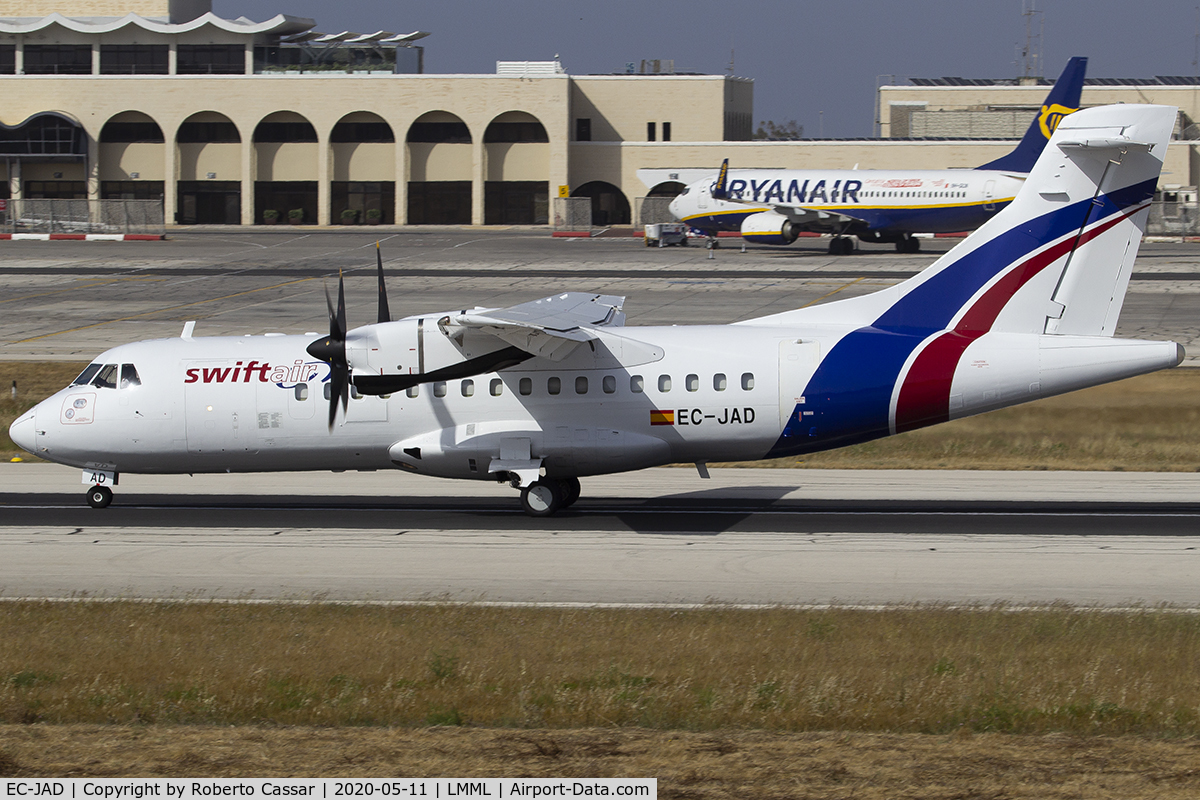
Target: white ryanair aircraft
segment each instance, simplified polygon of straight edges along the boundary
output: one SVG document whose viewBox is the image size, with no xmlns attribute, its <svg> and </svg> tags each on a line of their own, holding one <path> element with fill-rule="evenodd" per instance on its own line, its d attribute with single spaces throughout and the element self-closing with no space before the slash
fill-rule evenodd
<svg viewBox="0 0 1200 800">
<path fill-rule="evenodd" d="M 1064 119 L 1013 203 L 919 275 L 876 293 L 727 325 L 623 327 L 622 298 L 570 292 L 507 308 L 447 311 L 391 320 L 381 282 L 378 322 L 347 331 L 342 284 L 330 309 L 330 334 L 314 342 L 303 336 L 196 337 L 189 322 L 180 338 L 126 344 L 103 353 L 74 382 L 12 423 L 11 439 L 39 457 L 81 468 L 92 506 L 108 506 L 120 472 L 169 473 L 400 469 L 431 476 L 511 482 L 529 515 L 551 515 L 578 499 L 580 477 L 692 461 L 704 476 L 706 462 L 760 459 L 835 448 L 1176 365 L 1184 354 L 1177 343 L 1112 338 L 1177 111 L 1164 106 L 1126 105 L 1087 109 Z"/>
<path fill-rule="evenodd" d="M 893 243 L 898 252 L 918 253 L 921 240 L 913 235 L 969 231 L 978 227 L 1012 200 L 1061 120 L 1079 108 L 1088 59 L 1076 56 L 1070 59 L 1015 149 L 1000 158 L 973 169 L 911 170 L 748 169 L 731 171 L 726 158 L 714 182 L 712 175 L 689 184 L 669 205 L 673 215 L 693 228 L 714 236 L 721 231 L 739 231 L 745 240 L 759 244 L 789 245 L 804 231 L 831 234 L 830 255 L 850 255 L 854 249 L 852 235 L 865 242 Z"/>
</svg>

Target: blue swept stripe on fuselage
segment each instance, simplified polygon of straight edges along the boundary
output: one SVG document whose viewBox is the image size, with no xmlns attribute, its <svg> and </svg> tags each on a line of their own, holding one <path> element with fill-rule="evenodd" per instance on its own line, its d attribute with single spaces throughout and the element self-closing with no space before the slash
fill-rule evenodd
<svg viewBox="0 0 1200 800">
<path fill-rule="evenodd" d="M 1079 229 L 1086 222 L 1090 225 L 1143 202 L 1154 194 L 1157 178 L 1098 197 L 1095 207 L 1091 198 L 1050 212 L 1003 233 L 974 250 L 908 292 L 870 325 L 853 331 L 837 342 L 820 364 L 804 390 L 805 403 L 795 407 L 781 435 L 766 457 L 796 455 L 870 440 L 888 435 L 890 406 L 894 387 L 909 356 L 928 336 L 946 329 L 959 311 L 994 277 L 1043 246 Z"/>
</svg>

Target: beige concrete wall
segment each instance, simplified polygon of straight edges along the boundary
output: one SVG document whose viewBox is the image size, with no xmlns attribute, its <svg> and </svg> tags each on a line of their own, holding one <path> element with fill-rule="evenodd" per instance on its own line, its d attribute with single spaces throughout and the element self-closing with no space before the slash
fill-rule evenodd
<svg viewBox="0 0 1200 800">
<path fill-rule="evenodd" d="M 100 143 L 99 148 L 99 180 L 104 181 L 119 181 L 132 180 L 130 173 L 138 173 L 138 180 L 165 181 L 165 151 L 166 145 L 153 143 Z"/>
<path fill-rule="evenodd" d="M 225 181 L 240 180 L 242 159 L 241 155 L 242 145 L 231 143 L 180 143 L 178 147 L 178 180 L 208 180 L 208 173 L 215 173 L 215 180 Z"/>
<path fill-rule="evenodd" d="M 87 179 L 83 164 L 77 163 L 40 163 L 33 162 L 23 164 L 21 175 L 22 182 L 31 181 L 83 181 Z M 56 177 L 54 173 L 61 173 L 61 177 Z"/>
<path fill-rule="evenodd" d="M 394 181 L 396 174 L 396 146 L 391 143 L 336 143 L 331 145 L 333 168 L 332 181 Z"/>
<path fill-rule="evenodd" d="M 487 157 L 487 181 L 543 181 L 548 179 L 549 171 L 549 145 L 544 143 L 491 143 L 486 145 Z"/>
<path fill-rule="evenodd" d="M 129 13 L 152 18 L 168 18 L 173 22 L 186 22 L 212 10 L 211 0 L 69 0 L 0 0 L 0 18 L 23 17 L 43 17 L 55 12 L 67 17 L 122 17 Z"/>
<path fill-rule="evenodd" d="M 270 142 L 255 144 L 255 160 L 257 165 L 255 181 L 318 181 L 318 143 L 282 143 Z"/>
<path fill-rule="evenodd" d="M 472 180 L 472 144 L 434 143 L 409 143 L 410 174 L 408 180 L 416 182 L 433 181 L 455 181 Z"/>
<path fill-rule="evenodd" d="M 572 78 L 570 136 L 574 137 L 574 118 L 592 119 L 592 141 L 647 141 L 647 122 L 655 122 L 658 136 L 661 141 L 663 122 L 671 122 L 673 141 L 721 141 L 724 137 L 724 119 L 726 79 L 722 76 L 581 76 Z M 731 90 L 731 101 L 745 102 L 742 94 Z"/>
</svg>

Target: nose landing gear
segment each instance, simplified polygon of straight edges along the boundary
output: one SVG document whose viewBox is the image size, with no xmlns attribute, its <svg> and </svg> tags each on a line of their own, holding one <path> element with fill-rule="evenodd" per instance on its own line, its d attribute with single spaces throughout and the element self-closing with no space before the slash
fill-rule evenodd
<svg viewBox="0 0 1200 800">
<path fill-rule="evenodd" d="M 113 492 L 108 486 L 96 485 L 87 491 L 87 503 L 93 508 L 100 509 L 108 507 L 111 503 L 113 499 Z"/>
</svg>

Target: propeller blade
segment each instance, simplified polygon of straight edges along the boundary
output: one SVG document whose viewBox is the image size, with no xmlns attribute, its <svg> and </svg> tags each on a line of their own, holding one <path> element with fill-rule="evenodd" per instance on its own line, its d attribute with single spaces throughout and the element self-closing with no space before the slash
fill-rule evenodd
<svg viewBox="0 0 1200 800">
<path fill-rule="evenodd" d="M 337 322 L 338 339 L 344 343 L 345 337 L 347 331 L 346 312 L 346 307 L 344 289 L 344 282 L 341 270 L 339 270 L 338 299 L 336 324 Z"/>
<path fill-rule="evenodd" d="M 336 308 L 329 294 L 327 285 L 325 289 L 330 326 L 330 332 L 328 336 L 310 343 L 306 350 L 311 356 L 330 365 L 330 400 L 328 425 L 331 432 L 336 419 L 339 400 L 345 413 L 348 406 L 349 383 L 350 379 L 346 347 L 346 335 L 347 329 L 344 284 L 343 276 L 339 271 L 338 298 Z"/>
<path fill-rule="evenodd" d="M 381 253 L 380 244 L 377 240 L 377 264 L 378 286 L 378 312 L 377 323 L 383 323 L 390 322 L 391 318 L 387 298 L 383 267 Z"/>
</svg>

